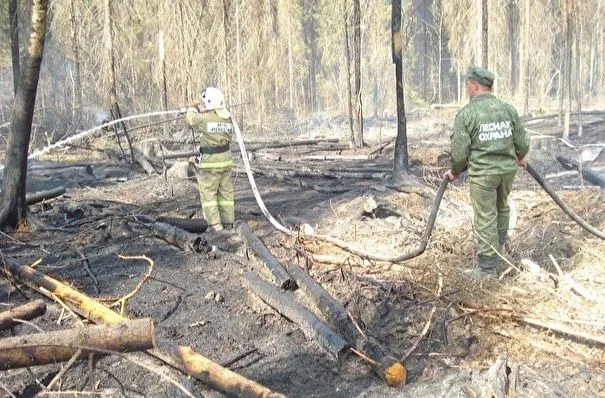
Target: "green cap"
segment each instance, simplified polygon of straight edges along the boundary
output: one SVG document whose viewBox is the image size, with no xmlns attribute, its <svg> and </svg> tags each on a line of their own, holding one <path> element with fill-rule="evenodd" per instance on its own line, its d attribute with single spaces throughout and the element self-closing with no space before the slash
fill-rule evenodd
<svg viewBox="0 0 605 398">
<path fill-rule="evenodd" d="M 478 67 L 472 67 L 466 77 L 475 81 L 484 86 L 492 87 L 495 77 L 495 75 L 490 71 L 484 68 Z"/>
</svg>

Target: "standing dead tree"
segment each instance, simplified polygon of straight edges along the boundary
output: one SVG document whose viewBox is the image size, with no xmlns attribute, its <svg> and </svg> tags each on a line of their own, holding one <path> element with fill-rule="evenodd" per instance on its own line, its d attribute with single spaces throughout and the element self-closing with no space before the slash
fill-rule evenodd
<svg viewBox="0 0 605 398">
<path fill-rule="evenodd" d="M 407 138 L 407 132 L 404 97 L 403 78 L 403 62 L 402 58 L 403 46 L 403 39 L 401 29 L 401 0 L 393 0 L 392 5 L 392 58 L 395 65 L 396 90 L 397 108 L 397 134 L 395 148 L 393 174 L 393 180 L 401 179 L 403 173 L 409 173 L 410 170 L 408 157 Z"/>
<path fill-rule="evenodd" d="M 19 84 L 12 111 L 7 146 L 7 152 L 2 191 L 0 198 L 0 228 L 15 227 L 27 218 L 26 189 L 27 165 L 27 157 L 31 133 L 32 122 L 44 45 L 47 17 L 47 10 L 48 4 L 47 0 L 35 0 L 32 5 L 31 14 L 31 28 L 28 48 L 21 80 Z"/>
<path fill-rule="evenodd" d="M 13 73 L 13 92 L 16 97 L 17 91 L 20 79 L 20 64 L 19 45 L 18 22 L 18 0 L 9 0 L 9 11 L 10 27 L 11 49 L 11 53 Z"/>
</svg>

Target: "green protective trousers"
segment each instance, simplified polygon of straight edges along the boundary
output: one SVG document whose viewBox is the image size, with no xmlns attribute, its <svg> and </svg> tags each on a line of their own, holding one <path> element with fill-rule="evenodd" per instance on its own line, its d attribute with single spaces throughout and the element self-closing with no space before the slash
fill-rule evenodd
<svg viewBox="0 0 605 398">
<path fill-rule="evenodd" d="M 210 226 L 218 224 L 226 225 L 234 223 L 235 219 L 234 194 L 231 178 L 232 172 L 232 168 L 225 168 L 221 169 L 199 169 L 197 176 L 203 214 L 205 219 Z"/>
<path fill-rule="evenodd" d="M 474 212 L 474 226 L 478 241 L 478 253 L 479 257 L 493 257 L 497 255 L 495 250 L 500 250 L 500 241 L 499 236 L 506 235 L 509 227 L 509 223 L 510 209 L 508 205 L 508 199 L 516 172 L 506 174 L 498 175 L 470 176 L 470 197 Z"/>
</svg>

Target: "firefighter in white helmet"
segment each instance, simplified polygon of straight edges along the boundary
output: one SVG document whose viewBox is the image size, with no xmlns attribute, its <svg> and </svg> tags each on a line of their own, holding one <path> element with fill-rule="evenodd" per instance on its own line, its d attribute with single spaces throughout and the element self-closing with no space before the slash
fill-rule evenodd
<svg viewBox="0 0 605 398">
<path fill-rule="evenodd" d="M 193 107 L 183 108 L 188 123 L 200 136 L 199 160 L 197 177 L 203 214 L 210 228 L 215 231 L 232 228 L 235 219 L 234 208 L 234 196 L 231 178 L 233 162 L 229 146 L 231 142 L 234 129 L 229 113 L 225 107 L 224 97 L 221 91 L 213 87 L 208 87 L 200 93 L 200 103 Z"/>
</svg>

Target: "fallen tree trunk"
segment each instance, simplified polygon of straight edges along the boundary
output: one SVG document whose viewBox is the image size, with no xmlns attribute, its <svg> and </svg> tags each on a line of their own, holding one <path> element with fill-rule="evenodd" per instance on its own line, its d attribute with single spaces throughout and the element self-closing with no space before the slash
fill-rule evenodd
<svg viewBox="0 0 605 398">
<path fill-rule="evenodd" d="M 255 174 L 266 176 L 288 184 L 300 187 L 309 188 L 322 193 L 340 193 L 349 191 L 351 188 L 350 186 L 328 187 L 316 184 L 311 183 L 303 180 L 292 177 L 286 176 L 277 172 L 270 171 L 268 170 L 254 169 L 253 172 Z"/>
<path fill-rule="evenodd" d="M 80 350 L 79 358 L 87 358 L 94 348 L 118 352 L 143 351 L 155 347 L 153 319 L 143 318 L 114 324 L 93 326 L 49 332 L 32 334 L 8 338 L 0 339 L 0 370 L 4 370 L 48 364 L 67 361 Z M 83 347 L 89 348 L 92 350 L 80 349 Z"/>
<path fill-rule="evenodd" d="M 556 155 L 556 159 L 561 163 L 564 168 L 571 170 L 571 169 L 580 170 L 583 178 L 587 181 L 594 185 L 598 186 L 601 188 L 605 188 L 605 178 L 601 177 L 598 173 L 587 167 L 581 167 L 581 165 L 575 161 L 564 157 L 560 155 Z"/>
<path fill-rule="evenodd" d="M 208 227 L 206 220 L 202 218 L 185 218 L 169 217 L 161 216 L 156 219 L 156 222 L 167 224 L 171 225 L 191 233 L 202 233 L 206 231 Z"/>
<path fill-rule="evenodd" d="M 349 350 L 350 344 L 306 308 L 273 286 L 269 284 L 253 273 L 248 272 L 244 278 L 244 283 L 249 290 L 278 312 L 298 325 L 304 333 L 306 337 L 315 341 L 336 358 L 340 358 Z"/>
<path fill-rule="evenodd" d="M 276 393 L 261 385 L 240 375 L 222 367 L 185 346 L 179 346 L 166 341 L 157 341 L 157 349 L 146 351 L 153 356 L 199 380 L 214 389 L 225 392 L 229 395 L 242 397 L 285 398 L 282 394 Z M 52 298 L 53 295 L 59 297 L 66 305 L 79 314 L 96 323 L 119 323 L 127 319 L 98 302 L 66 285 L 27 266 L 19 265 L 17 261 L 11 258 L 0 254 L 1 265 L 7 274 L 17 278 L 33 289 Z"/>
<path fill-rule="evenodd" d="M 260 142 L 251 142 L 245 143 L 246 149 L 249 151 L 255 151 L 263 149 L 276 148 L 284 148 L 298 146 L 312 145 L 316 145 L 326 143 L 331 144 L 338 143 L 339 139 L 335 138 L 333 139 L 325 139 L 303 140 L 299 140 L 287 142 L 268 142 L 264 143 Z"/>
<path fill-rule="evenodd" d="M 258 260 L 262 264 L 270 271 L 279 287 L 286 290 L 295 290 L 297 287 L 296 283 L 290 276 L 281 263 L 280 264 L 264 244 L 261 239 L 256 236 L 245 221 L 237 221 L 234 227 L 239 235 L 248 247 L 255 253 Z"/>
<path fill-rule="evenodd" d="M 27 205 L 31 205 L 40 202 L 44 200 L 51 199 L 63 195 L 66 191 L 66 187 L 60 186 L 49 190 L 41 191 L 26 195 L 26 201 Z"/>
<path fill-rule="evenodd" d="M 149 175 L 156 174 L 157 172 L 151 162 L 146 158 L 142 152 L 135 148 L 132 148 L 132 155 L 133 157 Z"/>
<path fill-rule="evenodd" d="M 316 306 L 332 323 L 338 332 L 343 335 L 348 342 L 357 349 L 361 351 L 375 362 L 371 366 L 381 378 L 390 386 L 396 387 L 405 384 L 407 376 L 407 371 L 404 365 L 397 360 L 394 356 L 389 354 L 382 346 L 371 338 L 362 335 L 349 317 L 348 311 L 309 275 L 299 267 L 295 265 L 289 265 L 288 270 L 296 281 L 298 285 L 313 302 Z"/>
<path fill-rule="evenodd" d="M 179 248 L 183 250 L 199 253 L 207 252 L 210 250 L 204 238 L 200 236 L 168 224 L 160 222 L 155 222 L 152 227 L 154 235 Z"/>
<path fill-rule="evenodd" d="M 0 330 L 8 329 L 21 323 L 15 322 L 14 319 L 31 320 L 43 315 L 46 311 L 46 305 L 43 300 L 39 299 L 0 313 Z"/>
</svg>

